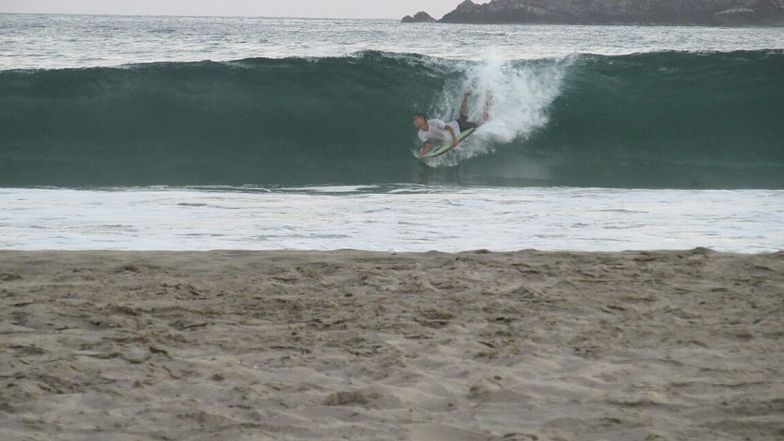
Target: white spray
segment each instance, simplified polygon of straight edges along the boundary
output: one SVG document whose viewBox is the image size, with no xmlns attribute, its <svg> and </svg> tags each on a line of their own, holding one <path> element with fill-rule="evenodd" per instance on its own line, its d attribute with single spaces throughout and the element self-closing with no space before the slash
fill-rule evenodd
<svg viewBox="0 0 784 441">
<path fill-rule="evenodd" d="M 495 145 L 526 139 L 536 130 L 548 124 L 548 110 L 552 102 L 558 95 L 568 60 L 524 64 L 491 59 L 478 64 L 466 65 L 464 75 L 459 81 L 447 84 L 431 114 L 448 121 L 457 117 L 464 94 L 469 91 L 468 106 L 468 117 L 470 121 L 482 121 L 486 114 L 488 118 L 472 136 L 462 143 L 460 147 L 443 156 L 428 160 L 427 164 L 433 167 L 457 165 L 461 160 L 492 152 Z"/>
</svg>

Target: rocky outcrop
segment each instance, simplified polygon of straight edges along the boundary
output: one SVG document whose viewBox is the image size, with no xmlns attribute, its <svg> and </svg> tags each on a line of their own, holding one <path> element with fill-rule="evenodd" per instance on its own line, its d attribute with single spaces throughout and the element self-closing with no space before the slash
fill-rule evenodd
<svg viewBox="0 0 784 441">
<path fill-rule="evenodd" d="M 494 0 L 484 4 L 477 4 L 470 0 L 465 0 L 453 11 L 445 15 L 439 22 L 454 23 L 491 23 L 574 24 L 621 24 L 733 26 L 756 25 L 784 26 L 784 0 L 580 0 Z"/>
<path fill-rule="evenodd" d="M 424 11 L 419 11 L 421 12 L 416 13 L 413 17 L 409 15 L 405 16 L 401 21 L 403 23 L 429 23 L 434 22 L 437 20 Z"/>
</svg>

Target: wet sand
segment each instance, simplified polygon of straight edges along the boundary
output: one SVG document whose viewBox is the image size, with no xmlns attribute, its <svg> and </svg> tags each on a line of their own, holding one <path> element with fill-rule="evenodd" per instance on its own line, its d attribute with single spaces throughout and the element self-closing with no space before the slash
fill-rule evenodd
<svg viewBox="0 0 784 441">
<path fill-rule="evenodd" d="M 603 253 L 487 252 L 398 254 L 351 251 L 321 252 L 0 252 L 0 440 L 412 440 L 416 441 L 623 440 L 784 440 L 784 254 L 732 255 L 697 249 L 692 251 Z"/>
</svg>

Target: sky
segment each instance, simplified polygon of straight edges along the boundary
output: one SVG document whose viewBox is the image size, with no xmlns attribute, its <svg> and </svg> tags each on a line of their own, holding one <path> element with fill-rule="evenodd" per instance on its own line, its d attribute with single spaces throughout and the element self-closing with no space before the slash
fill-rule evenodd
<svg viewBox="0 0 784 441">
<path fill-rule="evenodd" d="M 371 18 L 399 18 L 423 10 L 437 18 L 454 9 L 461 0 L 225 0 L 221 1 L 211 0 L 0 0 L 0 12 L 93 14 L 150 15 L 205 15 L 238 16 L 302 17 Z"/>
</svg>

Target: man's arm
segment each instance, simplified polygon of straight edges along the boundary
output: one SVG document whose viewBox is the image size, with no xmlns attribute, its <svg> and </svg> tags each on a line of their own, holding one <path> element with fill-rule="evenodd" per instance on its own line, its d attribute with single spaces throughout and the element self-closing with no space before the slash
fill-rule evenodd
<svg viewBox="0 0 784 441">
<path fill-rule="evenodd" d="M 452 140 L 452 146 L 454 147 L 458 145 L 459 141 L 457 137 L 453 128 L 449 125 L 445 125 L 445 129 L 451 134 Z"/>
<path fill-rule="evenodd" d="M 426 142 L 425 142 L 420 150 L 419 157 L 421 160 L 424 156 L 424 155 L 428 153 L 432 147 L 431 143 L 428 141 Z"/>
</svg>

